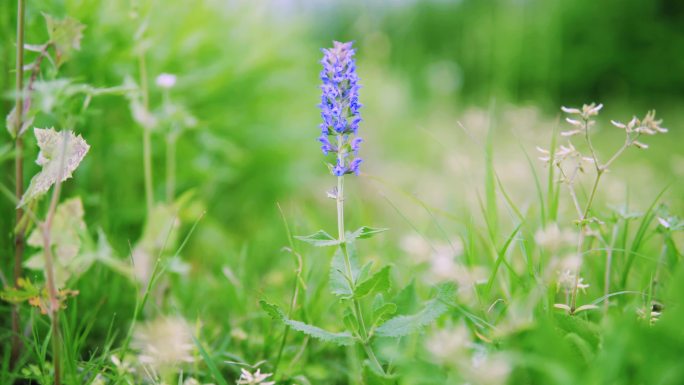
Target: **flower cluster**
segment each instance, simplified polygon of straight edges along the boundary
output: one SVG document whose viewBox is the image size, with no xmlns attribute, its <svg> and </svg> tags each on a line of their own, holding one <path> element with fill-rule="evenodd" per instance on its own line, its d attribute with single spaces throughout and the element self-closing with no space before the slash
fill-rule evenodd
<svg viewBox="0 0 684 385">
<path fill-rule="evenodd" d="M 566 118 L 567 122 L 575 127 L 574 129 L 561 132 L 561 136 L 571 136 L 585 133 L 589 128 L 595 124 L 595 121 L 591 119 L 593 116 L 597 116 L 599 112 L 602 108 L 604 104 L 598 104 L 592 103 L 588 105 L 584 104 L 581 109 L 565 107 L 561 107 L 562 111 L 568 114 L 576 115 L 581 119 Z"/>
<path fill-rule="evenodd" d="M 323 66 L 320 76 L 322 83 L 322 98 L 320 106 L 323 122 L 320 126 L 321 130 L 321 135 L 318 139 L 321 143 L 322 152 L 326 155 L 333 153 L 337 155 L 336 165 L 330 165 L 331 171 L 334 175 L 339 176 L 352 173 L 358 174 L 362 159 L 357 156 L 362 139 L 357 134 L 361 119 L 359 109 L 363 106 L 359 103 L 358 96 L 359 87 L 355 63 L 353 58 L 355 51 L 352 47 L 352 42 L 342 43 L 335 41 L 333 47 L 328 49 L 323 49 L 324 56 L 321 62 Z"/>
<path fill-rule="evenodd" d="M 643 149 L 648 148 L 647 144 L 637 141 L 636 139 L 640 135 L 654 135 L 660 133 L 667 133 L 669 129 L 661 127 L 662 120 L 656 120 L 655 115 L 655 111 L 649 111 L 644 118 L 640 120 L 636 117 L 634 117 L 626 124 L 616 121 L 611 120 L 611 123 L 616 127 L 624 130 L 628 136 L 629 143 L 635 147 Z"/>
</svg>

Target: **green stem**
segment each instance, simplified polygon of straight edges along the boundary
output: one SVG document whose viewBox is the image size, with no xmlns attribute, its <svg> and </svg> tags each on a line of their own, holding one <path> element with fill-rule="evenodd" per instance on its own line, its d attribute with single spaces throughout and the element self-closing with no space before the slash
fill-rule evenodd
<svg viewBox="0 0 684 385">
<path fill-rule="evenodd" d="M 153 182 L 151 146 L 151 129 L 147 127 L 143 127 L 143 158 L 144 176 L 146 203 L 148 217 L 150 216 L 154 205 L 153 194 Z M 139 71 L 141 87 L 141 91 L 143 100 L 143 105 L 146 111 L 149 111 L 149 103 L 148 80 L 145 56 L 144 52 L 141 52 L 138 57 Z"/>
<path fill-rule="evenodd" d="M 355 282 L 349 254 L 346 243 L 344 217 L 344 175 L 337 177 L 337 189 L 336 198 L 338 219 L 338 238 L 340 241 L 340 248 L 344 257 L 352 293 L 355 291 Z M 352 298 L 353 305 L 352 310 L 359 323 L 359 332 L 362 342 L 363 347 L 369 359 L 379 373 L 385 374 L 385 371 L 374 353 L 370 344 L 369 337 L 366 327 L 361 306 L 358 299 Z M 343 154 L 341 150 L 343 139 L 340 134 L 338 137 L 338 162 L 341 164 L 343 160 Z"/>
<path fill-rule="evenodd" d="M 23 152 L 24 144 L 20 133 L 23 122 L 23 89 L 24 45 L 25 13 L 25 0 L 18 0 L 17 21 L 16 65 L 15 104 L 15 127 L 16 131 L 15 146 L 15 197 L 18 203 L 21 199 L 23 194 Z M 15 214 L 17 227 L 15 230 L 15 237 L 14 241 L 15 247 L 14 264 L 13 275 L 15 288 L 19 289 L 19 280 L 22 274 L 22 265 L 25 243 L 25 226 L 20 224 L 22 223 L 23 211 L 21 208 L 17 208 Z M 11 318 L 12 320 L 12 340 L 11 365 L 16 364 L 22 349 L 22 341 L 20 335 L 20 320 L 18 303 L 12 306 Z"/>
<path fill-rule="evenodd" d="M 597 172 L 589 198 L 580 218 L 579 229 L 579 234 L 577 250 L 579 261 L 575 274 L 575 281 L 572 290 L 571 301 L 570 305 L 571 313 L 575 313 L 577 296 L 581 268 L 583 264 L 584 255 L 583 251 L 585 235 L 584 233 L 587 226 L 586 220 L 594 201 L 599 183 L 605 169 L 598 165 L 598 161 L 592 147 L 592 154 L 596 167 L 596 172 Z M 587 134 L 587 141 L 590 143 Z"/>
<path fill-rule="evenodd" d="M 60 164 L 57 182 L 55 184 L 52 195 L 45 222 L 41 225 L 43 238 L 43 248 L 45 263 L 45 272 L 48 295 L 49 299 L 48 314 L 51 320 L 54 375 L 54 385 L 61 385 L 61 361 L 62 343 L 61 334 L 59 326 L 59 319 L 60 301 L 58 295 L 58 290 L 55 277 L 54 258 L 52 251 L 52 244 L 51 233 L 53 222 L 60 196 L 62 184 L 62 177 L 64 170 L 68 137 L 66 129 L 62 135 L 63 145 L 60 156 Z"/>
<path fill-rule="evenodd" d="M 166 199 L 168 204 L 172 204 L 173 202 L 175 191 L 175 184 L 176 162 L 176 152 L 177 134 L 175 131 L 168 134 L 166 138 Z"/>
<path fill-rule="evenodd" d="M 587 218 L 589 211 L 591 208 L 594 200 L 598 185 L 603 174 L 603 169 L 599 169 L 593 185 L 592 190 L 590 194 L 589 199 L 586 206 L 581 219 L 583 222 Z"/>
</svg>

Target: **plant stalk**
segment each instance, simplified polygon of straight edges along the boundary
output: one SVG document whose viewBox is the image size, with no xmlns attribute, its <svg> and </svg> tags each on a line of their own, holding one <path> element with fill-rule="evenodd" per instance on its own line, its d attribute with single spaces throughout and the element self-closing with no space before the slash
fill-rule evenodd
<svg viewBox="0 0 684 385">
<path fill-rule="evenodd" d="M 54 257 L 52 251 L 51 232 L 54 218 L 61 191 L 63 173 L 65 162 L 68 137 L 68 131 L 64 130 L 62 135 L 63 139 L 63 146 L 60 158 L 60 165 L 58 177 L 56 182 L 54 188 L 45 222 L 41 226 L 43 238 L 43 247 L 45 263 L 45 273 L 49 299 L 48 314 L 51 320 L 54 375 L 54 385 L 61 385 L 61 353 L 62 343 L 59 325 L 59 316 L 60 304 L 54 270 Z"/>
<path fill-rule="evenodd" d="M 151 146 L 151 129 L 148 127 L 143 127 L 143 157 L 144 177 L 146 204 L 148 217 L 150 217 L 152 212 L 154 203 L 153 192 L 153 182 Z M 149 111 L 149 102 L 148 79 L 145 56 L 144 51 L 138 54 L 139 73 L 141 86 L 141 90 L 143 101 L 143 105 L 146 111 Z"/>
<path fill-rule="evenodd" d="M 344 175 L 337 177 L 337 190 L 336 195 L 337 211 L 338 233 L 338 238 L 340 242 L 340 247 L 344 256 L 348 277 L 351 286 L 352 294 L 355 290 L 355 281 L 346 242 L 344 216 Z M 370 344 L 369 337 L 364 320 L 361 306 L 357 298 L 352 298 L 353 305 L 352 310 L 359 323 L 359 331 L 363 347 L 369 359 L 379 373 L 385 374 L 385 371 L 374 353 Z M 341 150 L 343 139 L 341 135 L 338 135 L 338 161 L 341 165 L 343 161 L 343 155 Z"/>
<path fill-rule="evenodd" d="M 591 151 L 593 161 L 596 171 L 596 176 L 593 184 L 592 189 L 584 210 L 580 211 L 581 215 L 579 219 L 579 233 L 577 251 L 579 262 L 575 274 L 575 281 L 572 290 L 571 301 L 570 305 L 571 313 L 572 315 L 576 309 L 576 302 L 581 269 L 583 264 L 584 255 L 583 251 L 585 236 L 585 231 L 588 226 L 585 222 L 589 214 L 591 208 L 593 204 L 601 177 L 607 168 L 600 165 L 598 158 L 592 144 L 589 134 L 589 121 L 584 119 L 584 124 L 585 138 Z"/>
<path fill-rule="evenodd" d="M 176 147 L 178 135 L 175 131 L 166 135 L 166 200 L 168 204 L 172 204 L 174 199 L 175 191 L 176 156 Z"/>
<path fill-rule="evenodd" d="M 24 109 L 23 102 L 24 34 L 25 26 L 25 0 L 18 0 L 17 7 L 16 75 L 15 88 L 15 170 L 15 198 L 18 203 L 23 195 L 23 156 L 24 144 L 20 132 L 23 122 L 23 113 Z M 25 227 L 22 220 L 24 214 L 22 208 L 17 208 L 15 214 L 16 225 L 14 241 L 15 249 L 13 275 L 14 284 L 15 288 L 19 289 L 19 280 L 22 274 L 22 266 L 25 244 Z M 11 362 L 12 367 L 16 364 L 22 349 L 22 344 L 20 328 L 19 305 L 14 303 L 11 310 L 12 328 L 12 339 Z"/>
</svg>

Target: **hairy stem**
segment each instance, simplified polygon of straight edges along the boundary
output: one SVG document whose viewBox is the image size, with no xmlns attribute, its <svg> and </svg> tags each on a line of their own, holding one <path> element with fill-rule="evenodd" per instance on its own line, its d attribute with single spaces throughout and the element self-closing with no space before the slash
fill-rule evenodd
<svg viewBox="0 0 684 385">
<path fill-rule="evenodd" d="M 353 274 L 350 257 L 346 243 L 344 215 L 344 175 L 337 177 L 337 187 L 336 200 L 337 206 L 338 238 L 340 242 L 340 247 L 344 257 L 348 276 L 348 280 L 351 286 L 352 294 L 355 290 L 355 280 Z M 374 353 L 370 344 L 369 335 L 366 328 L 361 305 L 357 298 L 352 299 L 353 305 L 352 310 L 359 323 L 359 331 L 363 347 L 371 363 L 379 373 L 385 374 L 385 371 Z M 341 149 L 343 141 L 342 135 L 338 135 L 338 162 L 342 164 L 344 156 Z"/>
<path fill-rule="evenodd" d="M 17 26 L 15 100 L 15 123 L 16 132 L 15 145 L 15 197 L 18 203 L 21 199 L 23 194 L 23 150 L 24 146 L 20 131 L 23 124 L 23 95 L 24 39 L 25 5 L 24 0 L 18 0 L 17 9 Z M 22 274 L 22 265 L 25 243 L 25 226 L 22 222 L 23 212 L 22 208 L 17 208 L 15 215 L 16 224 L 14 241 L 15 249 L 13 275 L 15 288 L 19 289 L 19 280 Z M 20 329 L 19 304 L 12 305 L 11 317 L 12 321 L 12 338 L 11 365 L 16 364 L 22 349 L 22 343 Z"/>
</svg>

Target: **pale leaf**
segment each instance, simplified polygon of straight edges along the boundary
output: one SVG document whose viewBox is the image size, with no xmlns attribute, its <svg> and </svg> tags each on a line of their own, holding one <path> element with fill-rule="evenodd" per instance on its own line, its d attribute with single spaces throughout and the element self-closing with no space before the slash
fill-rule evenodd
<svg viewBox="0 0 684 385">
<path fill-rule="evenodd" d="M 74 50 L 80 50 L 80 44 L 83 37 L 83 31 L 86 27 L 75 19 L 68 17 L 61 19 L 56 19 L 47 14 L 44 14 L 46 21 L 50 43 L 54 44 L 57 55 L 56 61 L 58 66 L 70 58 Z"/>
<path fill-rule="evenodd" d="M 43 129 L 35 128 L 34 131 L 40 151 L 37 158 L 36 163 L 42 167 L 41 171 L 33 177 L 28 188 L 24 194 L 18 206 L 21 207 L 47 192 L 51 186 L 59 180 L 61 182 L 71 177 L 73 172 L 78 166 L 85 156 L 89 149 L 89 145 L 86 142 L 80 135 L 76 136 L 72 131 L 63 132 L 58 132 L 51 128 Z"/>
</svg>

